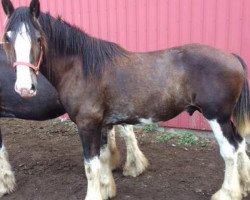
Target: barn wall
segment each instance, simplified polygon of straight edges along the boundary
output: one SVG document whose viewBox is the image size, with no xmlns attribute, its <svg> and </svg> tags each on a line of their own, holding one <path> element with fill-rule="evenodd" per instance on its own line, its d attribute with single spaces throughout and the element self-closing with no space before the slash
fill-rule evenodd
<svg viewBox="0 0 250 200">
<path fill-rule="evenodd" d="M 161 49 L 192 42 L 208 44 L 220 48 L 239 54 L 244 58 L 248 65 L 250 65 L 250 0 L 149 0 L 52 0 L 41 0 L 41 7 L 43 11 L 48 11 L 55 16 L 59 15 L 67 21 L 80 27 L 89 33 L 97 37 L 113 41 L 120 44 L 131 51 L 149 51 Z M 186 128 L 207 129 L 208 127 L 206 123 L 197 112 L 194 117 L 191 118 L 184 114 L 164 124 L 170 126 Z M 29 0 L 13 0 L 14 6 L 24 5 L 28 5 Z M 1 9 L 0 16 L 0 30 L 2 30 L 5 17 Z"/>
</svg>

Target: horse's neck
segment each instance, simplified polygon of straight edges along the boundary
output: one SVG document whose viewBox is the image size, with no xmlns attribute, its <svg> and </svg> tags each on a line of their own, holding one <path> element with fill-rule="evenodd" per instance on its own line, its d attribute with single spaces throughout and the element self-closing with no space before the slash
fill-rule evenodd
<svg viewBox="0 0 250 200">
<path fill-rule="evenodd" d="M 82 73 L 81 70 L 81 60 L 80 56 L 72 56 L 68 55 L 64 56 L 60 55 L 56 55 L 52 56 L 49 56 L 49 58 L 47 61 L 48 63 L 45 67 L 44 65 L 43 71 L 42 69 L 44 75 L 56 89 L 60 88 L 60 84 L 64 81 L 67 81 L 68 77 L 77 75 L 78 73 Z"/>
</svg>

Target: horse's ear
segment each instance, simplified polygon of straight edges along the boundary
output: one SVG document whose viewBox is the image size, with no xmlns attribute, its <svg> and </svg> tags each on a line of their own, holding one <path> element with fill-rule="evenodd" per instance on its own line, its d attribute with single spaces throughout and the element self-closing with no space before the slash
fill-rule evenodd
<svg viewBox="0 0 250 200">
<path fill-rule="evenodd" d="M 30 4 L 30 11 L 33 16 L 37 18 L 39 17 L 40 11 L 40 4 L 39 0 L 32 0 Z"/>
<path fill-rule="evenodd" d="M 14 12 L 14 7 L 10 0 L 2 0 L 2 6 L 5 13 L 8 17 Z"/>
</svg>

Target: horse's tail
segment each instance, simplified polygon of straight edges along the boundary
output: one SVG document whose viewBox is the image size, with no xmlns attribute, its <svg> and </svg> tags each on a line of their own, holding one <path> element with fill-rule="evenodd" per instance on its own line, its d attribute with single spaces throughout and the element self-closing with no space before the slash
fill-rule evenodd
<svg viewBox="0 0 250 200">
<path fill-rule="evenodd" d="M 239 61 L 241 64 L 243 68 L 244 72 L 244 81 L 243 86 L 241 91 L 240 96 L 234 110 L 233 116 L 236 127 L 240 135 L 243 136 L 250 134 L 250 102 L 249 87 L 247 77 L 247 66 L 246 64 L 241 57 L 235 54 L 233 54 Z"/>
</svg>

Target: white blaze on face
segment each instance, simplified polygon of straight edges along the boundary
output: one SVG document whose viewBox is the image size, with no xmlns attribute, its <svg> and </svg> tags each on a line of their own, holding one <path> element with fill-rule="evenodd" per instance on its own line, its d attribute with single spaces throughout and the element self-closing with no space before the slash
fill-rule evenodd
<svg viewBox="0 0 250 200">
<path fill-rule="evenodd" d="M 19 33 L 17 33 L 16 39 L 14 43 L 14 47 L 16 56 L 16 62 L 23 62 L 30 63 L 31 41 L 30 37 L 28 34 L 25 24 L 23 24 L 22 23 L 21 28 Z M 15 85 L 15 88 L 17 92 L 23 90 L 29 90 L 32 88 L 32 84 L 30 68 L 24 65 L 19 65 L 17 66 L 16 67 L 16 73 L 17 77 Z"/>
</svg>

